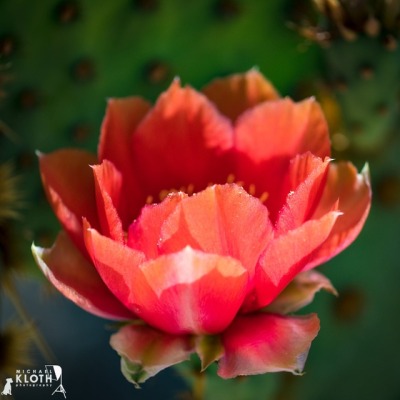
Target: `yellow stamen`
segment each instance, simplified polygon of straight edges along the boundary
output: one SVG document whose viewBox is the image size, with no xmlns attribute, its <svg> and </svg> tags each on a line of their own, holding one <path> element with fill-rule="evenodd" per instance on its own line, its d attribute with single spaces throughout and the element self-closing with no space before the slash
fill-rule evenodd
<svg viewBox="0 0 400 400">
<path fill-rule="evenodd" d="M 248 193 L 253 196 L 255 195 L 256 189 L 255 185 L 254 184 L 250 184 L 249 187 Z"/>
<path fill-rule="evenodd" d="M 263 203 L 268 199 L 269 195 L 269 193 L 267 192 L 263 192 L 259 198 L 262 203 Z"/>
<path fill-rule="evenodd" d="M 187 188 L 186 192 L 189 196 L 193 194 L 194 192 L 194 186 L 193 184 L 189 184 Z"/>
<path fill-rule="evenodd" d="M 235 175 L 231 173 L 231 174 L 228 175 L 227 179 L 227 183 L 234 183 L 235 179 Z"/>
<path fill-rule="evenodd" d="M 146 200 L 146 204 L 148 204 L 148 205 L 153 203 L 154 199 L 153 196 L 149 195 L 150 196 L 147 196 Z"/>
<path fill-rule="evenodd" d="M 170 192 L 169 190 L 163 189 L 165 190 L 161 190 L 159 194 L 159 198 L 161 202 L 162 201 L 167 197 Z"/>
</svg>

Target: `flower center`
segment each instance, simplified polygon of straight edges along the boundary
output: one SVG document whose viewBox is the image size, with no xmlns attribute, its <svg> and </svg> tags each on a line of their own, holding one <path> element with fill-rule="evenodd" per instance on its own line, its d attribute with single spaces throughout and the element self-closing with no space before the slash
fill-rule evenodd
<svg viewBox="0 0 400 400">
<path fill-rule="evenodd" d="M 195 188 L 193 184 L 190 184 L 186 186 L 182 186 L 178 189 L 174 188 L 168 190 L 166 189 L 161 190 L 158 195 L 158 199 L 156 199 L 151 195 L 147 196 L 146 200 L 146 204 L 152 204 L 155 200 L 161 202 L 170 194 L 173 193 L 183 192 L 190 196 L 195 192 Z M 255 184 L 252 183 L 246 186 L 244 181 L 239 180 L 237 181 L 234 174 L 230 173 L 226 179 L 226 183 L 231 184 L 235 184 L 245 189 L 250 195 L 255 197 L 257 192 Z M 263 191 L 260 196 L 258 196 L 259 200 L 263 203 L 267 200 L 269 196 L 269 192 Z M 209 187 L 216 183 L 211 182 L 207 186 Z"/>
</svg>

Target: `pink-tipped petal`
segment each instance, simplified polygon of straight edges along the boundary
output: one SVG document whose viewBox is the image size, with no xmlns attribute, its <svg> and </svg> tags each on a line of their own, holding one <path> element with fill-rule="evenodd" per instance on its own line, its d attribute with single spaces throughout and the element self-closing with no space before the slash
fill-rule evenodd
<svg viewBox="0 0 400 400">
<path fill-rule="evenodd" d="M 308 221 L 296 229 L 275 238 L 271 243 L 261 258 L 259 266 L 256 270 L 255 283 L 255 294 L 249 296 L 244 307 L 245 311 L 255 310 L 266 306 L 272 302 L 277 296 L 304 267 L 312 256 L 314 251 L 327 239 L 340 213 L 336 212 L 332 212 L 327 214 L 318 220 L 312 220 Z"/>
<path fill-rule="evenodd" d="M 315 271 L 306 271 L 297 275 L 291 282 L 265 310 L 265 311 L 274 313 L 285 314 L 294 312 L 304 307 L 312 302 L 316 293 L 321 290 L 327 291 L 335 295 L 338 295 L 335 289 L 331 284 L 330 280 L 323 275 Z"/>
<path fill-rule="evenodd" d="M 155 204 L 144 206 L 139 217 L 139 218 L 133 222 L 128 231 L 128 246 L 134 249 L 141 251 L 146 254 L 146 258 L 150 259 L 155 258 L 159 255 L 160 251 L 161 228 L 169 216 L 176 208 L 182 199 L 187 196 L 185 193 L 180 192 L 178 193 L 172 193 L 165 198 L 160 204 Z"/>
<path fill-rule="evenodd" d="M 163 331 L 174 334 L 194 333 L 199 334 L 214 334 L 222 331 L 232 322 L 244 299 L 248 280 L 247 272 L 239 262 L 233 258 L 200 252 L 187 247 L 180 252 L 160 257 L 143 264 L 135 271 L 132 281 L 132 294 L 138 293 L 138 296 L 132 298 L 135 312 L 145 321 L 151 325 Z"/>
<path fill-rule="evenodd" d="M 144 260 L 143 253 L 136 251 L 126 246 L 100 234 L 95 230 L 91 228 L 87 221 L 84 221 L 84 236 L 87 249 L 99 274 L 104 282 L 110 290 L 128 309 L 132 310 L 130 299 L 132 296 L 133 278 L 135 271 Z M 140 297 L 140 292 L 136 294 Z"/>
<path fill-rule="evenodd" d="M 216 79 L 206 86 L 202 91 L 217 107 L 221 113 L 228 117 L 233 121 L 245 111 L 265 101 L 275 100 L 279 98 L 279 94 L 270 82 L 264 78 L 264 76 L 255 69 L 253 69 L 243 74 L 236 74 L 223 78 Z"/>
<path fill-rule="evenodd" d="M 142 193 L 137 175 L 137 171 L 134 168 L 133 158 L 131 147 L 132 136 L 137 126 L 150 109 L 151 104 L 139 97 L 130 97 L 119 99 L 108 99 L 106 114 L 102 124 L 101 133 L 98 151 L 99 161 L 108 160 L 120 171 L 123 177 L 123 195 L 118 210 L 124 226 L 127 227 L 137 215 L 144 200 L 146 194 Z"/>
<path fill-rule="evenodd" d="M 310 269 L 330 259 L 350 245 L 359 234 L 366 220 L 370 209 L 372 196 L 370 182 L 368 166 L 367 165 L 359 175 L 354 165 L 349 162 L 340 162 L 338 163 L 332 163 L 330 166 L 325 189 L 320 202 L 314 214 L 313 218 L 317 217 L 333 208 L 337 207 L 343 214 L 336 222 L 329 237 L 315 253 L 305 269 Z"/>
<path fill-rule="evenodd" d="M 296 156 L 290 163 L 288 174 L 289 192 L 286 201 L 286 203 L 280 211 L 276 226 L 278 235 L 296 228 L 306 221 L 311 218 L 320 200 L 325 185 L 330 159 L 326 158 L 324 161 L 308 152 L 302 155 Z"/>
<path fill-rule="evenodd" d="M 46 249 L 32 245 L 32 251 L 37 264 L 51 283 L 66 297 L 85 310 L 100 317 L 112 319 L 132 319 L 134 315 L 118 301 L 104 284 L 93 265 L 89 263 L 86 259 L 77 249 L 65 233 L 61 232 L 52 248 Z"/>
<path fill-rule="evenodd" d="M 122 371 L 127 380 L 131 382 L 137 387 L 142 383 L 162 370 L 170 366 L 184 361 L 188 359 L 190 355 L 194 351 L 192 342 L 189 336 L 184 336 L 170 335 L 159 331 L 147 326 L 133 325 L 126 325 L 111 337 L 110 342 L 111 346 L 121 357 L 121 365 Z"/>
<path fill-rule="evenodd" d="M 179 190 L 181 186 L 193 185 L 196 191 L 206 187 L 210 181 L 224 182 L 230 171 L 230 167 L 225 153 L 231 149 L 233 137 L 231 122 L 219 114 L 211 102 L 203 95 L 188 87 L 182 88 L 176 79 L 167 91 L 160 96 L 154 107 L 139 125 L 133 137 L 134 158 L 149 194 L 158 200 L 160 191 L 174 189 Z"/>
<path fill-rule="evenodd" d="M 81 251 L 85 253 L 85 247 L 83 242 L 82 227 L 82 216 L 89 220 L 91 225 L 98 228 L 99 224 L 96 209 L 96 202 L 93 175 L 90 165 L 97 162 L 96 156 L 90 153 L 80 150 L 64 149 L 48 154 L 39 154 L 40 169 L 43 185 L 48 199 L 57 217 L 75 244 Z"/>
<path fill-rule="evenodd" d="M 287 371 L 297 374 L 302 373 L 312 340 L 317 336 L 319 329 L 319 318 L 314 314 L 304 316 L 288 317 L 265 313 L 238 317 L 221 337 L 225 353 L 219 362 L 218 375 L 225 379 L 245 375 L 263 374 L 269 372 Z"/>
<path fill-rule="evenodd" d="M 316 156 L 323 158 L 330 156 L 330 145 L 328 127 L 320 106 L 312 99 L 308 99 L 296 104 L 289 99 L 284 99 L 263 103 L 242 115 L 237 121 L 235 131 L 235 142 L 237 169 L 236 168 L 237 179 L 254 184 L 257 190 L 257 195 L 266 192 L 270 194 L 266 203 L 274 221 L 285 200 L 287 193 L 282 177 L 286 177 L 289 161 L 299 154 L 310 152 Z"/>
<path fill-rule="evenodd" d="M 117 211 L 121 199 L 122 191 L 122 177 L 120 173 L 111 162 L 104 160 L 101 165 L 92 166 L 95 180 L 95 184 L 97 207 L 99 217 L 102 231 L 103 234 L 121 243 L 124 243 L 124 234 L 121 221 Z"/>
<path fill-rule="evenodd" d="M 239 260 L 248 271 L 251 279 L 254 274 L 254 269 L 261 254 L 273 236 L 273 229 L 268 216 L 268 211 L 257 198 L 252 197 L 240 186 L 233 184 L 215 185 L 191 197 L 184 198 L 176 209 L 165 222 L 162 231 L 162 250 L 168 253 L 180 250 L 188 245 L 209 253 L 231 256 Z M 247 229 L 245 234 L 240 234 L 243 229 Z"/>
</svg>

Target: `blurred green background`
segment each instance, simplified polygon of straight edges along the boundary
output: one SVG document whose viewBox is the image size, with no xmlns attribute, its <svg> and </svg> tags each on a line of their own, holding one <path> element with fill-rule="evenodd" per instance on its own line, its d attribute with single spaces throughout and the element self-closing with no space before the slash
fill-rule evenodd
<svg viewBox="0 0 400 400">
<path fill-rule="evenodd" d="M 321 320 L 321 330 L 311 349 L 304 377 L 280 374 L 226 381 L 210 376 L 207 388 L 207 398 L 290 400 L 371 399 L 400 400 L 399 366 L 400 352 L 400 260 L 400 156 L 399 107 L 400 57 L 397 48 L 390 51 L 382 47 L 378 39 L 362 37 L 351 43 L 339 40 L 326 49 L 305 40 L 292 25 L 300 20 L 312 1 L 286 0 L 112 0 L 41 1 L 0 0 L 0 90 L 5 94 L 0 101 L 0 163 L 13 162 L 24 202 L 18 220 L 1 225 L 2 267 L 16 266 L 28 273 L 29 279 L 18 279 L 18 290 L 30 316 L 41 331 L 65 371 L 64 384 L 69 398 L 176 399 L 188 392 L 188 384 L 172 369 L 152 379 L 138 392 L 120 374 L 118 357 L 108 346 L 107 322 L 88 315 L 54 293 L 49 294 L 47 284 L 38 272 L 30 253 L 30 242 L 49 247 L 59 227 L 42 192 L 35 150 L 46 152 L 63 147 L 78 147 L 95 151 L 107 98 L 138 94 L 153 101 L 169 84 L 174 76 L 198 89 L 215 77 L 245 71 L 255 66 L 274 84 L 282 95 L 297 98 L 315 94 L 324 106 L 332 128 L 332 138 L 336 157 L 349 158 L 360 167 L 369 160 L 374 192 L 373 208 L 364 230 L 353 246 L 321 268 L 340 292 L 338 299 L 322 292 L 304 312 L 318 312 Z M 16 318 L 13 305 L 3 295 L 1 324 Z M 15 394 L 15 399 L 34 398 L 33 391 L 25 392 Z M 35 365 L 43 365 L 42 357 L 34 349 Z"/>
</svg>

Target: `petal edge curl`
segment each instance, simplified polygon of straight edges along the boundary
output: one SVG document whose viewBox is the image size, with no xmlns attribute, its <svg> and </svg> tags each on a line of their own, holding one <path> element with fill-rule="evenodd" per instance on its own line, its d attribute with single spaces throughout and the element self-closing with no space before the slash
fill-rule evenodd
<svg viewBox="0 0 400 400">
<path fill-rule="evenodd" d="M 302 271 L 305 266 L 313 256 L 313 252 L 320 247 L 328 237 L 336 221 L 341 213 L 334 211 L 325 215 L 318 220 L 309 220 L 296 229 L 279 236 L 274 239 L 261 258 L 259 266 L 256 271 L 255 286 L 255 296 L 250 295 L 243 308 L 246 312 L 259 309 L 264 307 L 271 303 L 292 280 L 296 275 Z"/>
<path fill-rule="evenodd" d="M 317 249 L 312 258 L 305 268 L 305 270 L 310 269 L 327 261 L 345 249 L 356 239 L 365 223 L 370 210 L 372 194 L 370 180 L 368 164 L 367 163 L 359 174 L 354 165 L 350 162 L 343 162 L 331 163 L 328 174 L 324 192 L 321 199 L 320 203 L 315 212 L 313 218 L 317 217 L 335 207 L 343 213 L 336 222 L 328 239 Z"/>
<path fill-rule="evenodd" d="M 82 222 L 82 217 L 86 217 L 97 230 L 99 223 L 95 205 L 96 205 L 93 173 L 89 165 L 97 164 L 97 159 L 95 155 L 85 151 L 73 149 L 63 149 L 47 154 L 43 154 L 39 153 L 39 161 L 40 169 L 43 185 L 48 199 L 57 217 L 73 241 L 84 254 L 86 251 L 83 241 Z"/>
<path fill-rule="evenodd" d="M 37 264 L 50 282 L 67 298 L 86 311 L 98 316 L 109 319 L 126 320 L 133 318 L 133 314 L 120 303 L 113 295 L 105 285 L 96 271 L 93 265 L 78 251 L 65 232 L 60 232 L 52 248 L 48 249 L 38 247 L 32 244 L 32 252 Z"/>
<path fill-rule="evenodd" d="M 287 317 L 268 313 L 238 317 L 222 336 L 222 342 L 224 349 L 224 355 L 219 362 L 218 375 L 226 379 L 244 375 L 253 375 L 271 372 L 288 371 L 299 375 L 303 370 L 312 340 L 317 336 L 319 329 L 319 320 L 315 313 L 305 316 Z"/>
<path fill-rule="evenodd" d="M 124 234 L 122 226 L 122 223 L 117 210 L 122 196 L 122 177 L 120 173 L 110 161 L 104 160 L 102 164 L 93 166 L 93 170 L 95 185 L 96 200 L 99 219 L 103 234 L 121 243 L 124 243 Z"/>
<path fill-rule="evenodd" d="M 135 270 L 144 260 L 144 255 L 140 252 L 130 248 L 107 237 L 102 235 L 96 230 L 91 227 L 85 219 L 84 222 L 84 237 L 87 250 L 90 255 L 99 275 L 110 290 L 128 309 L 132 310 L 130 301 L 131 295 L 132 278 Z"/>
<path fill-rule="evenodd" d="M 127 325 L 111 336 L 110 343 L 111 347 L 121 356 L 121 368 L 126 379 L 132 383 L 138 388 L 140 383 L 142 383 L 162 370 L 170 366 L 187 360 L 194 350 L 193 343 L 190 337 L 184 335 L 180 336 L 167 334 L 159 331 L 148 326 L 140 325 Z"/>
<path fill-rule="evenodd" d="M 336 295 L 338 294 L 328 278 L 314 270 L 299 273 L 290 283 L 278 296 L 274 301 L 265 308 L 264 311 L 282 314 L 286 314 L 294 312 L 304 307 L 313 301 L 315 294 L 321 290 L 325 290 L 332 294 Z"/>
</svg>

